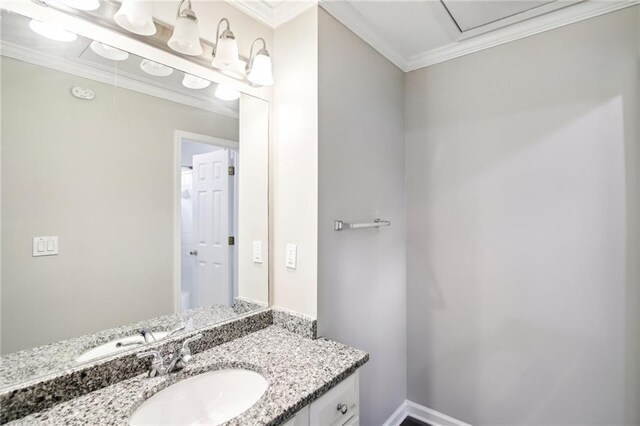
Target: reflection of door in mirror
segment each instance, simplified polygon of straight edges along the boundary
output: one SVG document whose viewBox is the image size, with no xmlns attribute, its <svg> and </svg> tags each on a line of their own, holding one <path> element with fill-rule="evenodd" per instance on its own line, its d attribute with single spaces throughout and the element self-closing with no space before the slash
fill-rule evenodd
<svg viewBox="0 0 640 426">
<path fill-rule="evenodd" d="M 231 305 L 235 296 L 234 286 L 236 282 L 234 270 L 235 198 L 235 187 L 234 182 L 237 151 L 207 142 L 215 142 L 209 138 L 190 134 L 189 140 L 183 139 L 181 145 L 181 184 L 180 193 L 181 229 L 180 233 L 181 245 L 180 304 L 182 311 L 209 305 Z M 227 140 L 226 147 L 235 143 Z M 193 139 L 198 139 L 204 142 L 197 142 Z"/>
</svg>

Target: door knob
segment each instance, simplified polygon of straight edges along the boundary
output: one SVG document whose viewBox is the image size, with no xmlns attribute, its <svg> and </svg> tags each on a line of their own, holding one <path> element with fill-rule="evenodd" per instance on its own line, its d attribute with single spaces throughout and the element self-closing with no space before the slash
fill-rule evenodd
<svg viewBox="0 0 640 426">
<path fill-rule="evenodd" d="M 198 251 L 197 250 L 193 250 L 188 253 L 193 256 L 197 256 L 198 255 Z"/>
</svg>

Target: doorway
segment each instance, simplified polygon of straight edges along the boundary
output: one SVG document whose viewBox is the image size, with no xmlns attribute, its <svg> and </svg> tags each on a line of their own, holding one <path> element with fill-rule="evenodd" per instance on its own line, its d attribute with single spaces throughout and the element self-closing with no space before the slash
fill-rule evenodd
<svg viewBox="0 0 640 426">
<path fill-rule="evenodd" d="M 178 181 L 176 186 L 179 223 L 176 238 L 179 248 L 177 259 L 176 311 L 180 312 L 199 307 L 215 305 L 232 306 L 236 294 L 235 239 L 237 223 L 237 200 L 236 169 L 238 162 L 238 143 L 208 136 L 184 132 L 176 132 Z"/>
</svg>

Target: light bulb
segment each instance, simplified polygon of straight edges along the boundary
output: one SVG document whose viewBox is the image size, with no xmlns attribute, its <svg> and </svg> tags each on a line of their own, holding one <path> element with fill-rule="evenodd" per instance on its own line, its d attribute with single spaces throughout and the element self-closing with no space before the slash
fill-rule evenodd
<svg viewBox="0 0 640 426">
<path fill-rule="evenodd" d="M 192 89 L 203 89 L 209 86 L 211 82 L 205 79 L 185 73 L 184 77 L 182 82 L 183 86 Z"/>
<path fill-rule="evenodd" d="M 31 20 L 29 24 L 30 28 L 36 33 L 42 36 L 52 40 L 63 42 L 71 42 L 77 40 L 77 35 L 52 24 L 46 23 L 39 21 L 35 20 Z"/>
<path fill-rule="evenodd" d="M 239 91 L 235 89 L 225 85 L 219 84 L 216 89 L 214 95 L 219 99 L 226 101 L 231 101 L 239 99 L 241 95 Z"/>
<path fill-rule="evenodd" d="M 168 42 L 168 46 L 172 49 L 180 53 L 196 56 L 203 54 L 203 49 L 200 42 L 199 31 L 197 22 L 198 21 L 188 17 L 181 16 L 177 18 L 173 33 L 171 38 Z"/>
<path fill-rule="evenodd" d="M 167 66 L 155 62 L 147 59 L 146 59 L 141 62 L 140 67 L 146 73 L 154 76 L 163 77 L 169 76 L 173 73 L 173 69 Z"/>
<path fill-rule="evenodd" d="M 251 69 L 247 75 L 247 79 L 254 84 L 262 86 L 270 86 L 274 84 L 272 69 L 272 64 L 270 56 L 263 50 L 257 54 L 253 60 Z"/>
<path fill-rule="evenodd" d="M 122 0 L 122 4 L 114 16 L 114 20 L 119 26 L 132 33 L 143 35 L 154 35 L 156 31 L 155 23 L 153 22 L 152 11 L 152 3 L 147 0 Z"/>
<path fill-rule="evenodd" d="M 120 61 L 128 59 L 129 55 L 127 52 L 121 50 L 99 42 L 93 41 L 90 45 L 91 50 L 98 55 L 104 58 L 116 61 Z"/>
</svg>

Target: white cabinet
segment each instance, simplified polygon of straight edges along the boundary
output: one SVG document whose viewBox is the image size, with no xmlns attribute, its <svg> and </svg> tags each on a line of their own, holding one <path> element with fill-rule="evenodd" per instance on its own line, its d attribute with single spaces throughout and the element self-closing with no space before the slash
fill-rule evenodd
<svg viewBox="0 0 640 426">
<path fill-rule="evenodd" d="M 309 426 L 309 405 L 307 405 L 286 422 L 283 426 Z"/>
<path fill-rule="evenodd" d="M 341 382 L 318 399 L 302 409 L 286 422 L 283 426 L 359 426 L 359 374 L 356 370 L 356 372 Z"/>
</svg>

